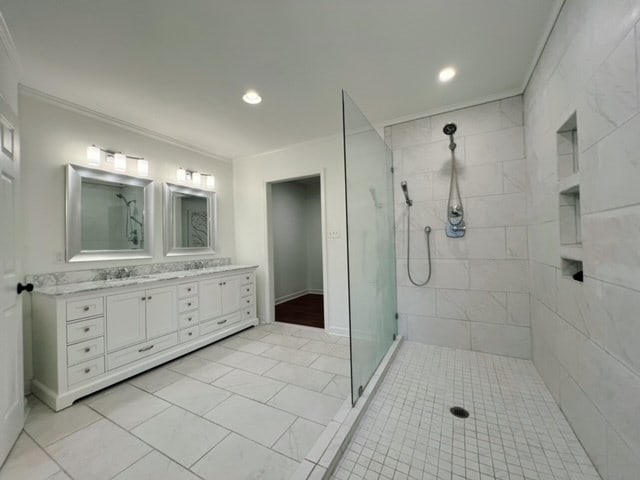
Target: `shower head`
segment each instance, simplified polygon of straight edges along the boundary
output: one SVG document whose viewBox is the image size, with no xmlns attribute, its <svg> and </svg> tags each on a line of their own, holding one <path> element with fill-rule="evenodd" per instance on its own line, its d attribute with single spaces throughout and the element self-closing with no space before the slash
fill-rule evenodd
<svg viewBox="0 0 640 480">
<path fill-rule="evenodd" d="M 118 193 L 117 192 L 116 197 L 120 199 L 125 203 L 127 207 L 131 205 L 132 203 L 136 203 L 136 200 L 127 201 L 127 199 L 122 193 Z"/>
<path fill-rule="evenodd" d="M 116 196 L 116 197 L 124 200 L 125 199 L 123 195 L 121 193 L 117 193 Z"/>
<path fill-rule="evenodd" d="M 406 181 L 402 181 L 401 183 L 401 187 L 404 195 L 407 206 L 411 207 L 413 203 L 413 202 L 410 198 L 408 192 L 407 182 Z"/>
<path fill-rule="evenodd" d="M 457 125 L 454 123 L 449 123 L 444 126 L 443 131 L 444 134 L 450 136 L 456 133 L 457 129 Z"/>
</svg>

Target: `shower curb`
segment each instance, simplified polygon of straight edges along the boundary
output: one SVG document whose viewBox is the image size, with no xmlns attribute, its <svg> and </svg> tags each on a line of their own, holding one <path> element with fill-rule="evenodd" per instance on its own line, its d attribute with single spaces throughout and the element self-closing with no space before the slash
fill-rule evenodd
<svg viewBox="0 0 640 480">
<path fill-rule="evenodd" d="M 352 408 L 351 398 L 347 398 L 322 433 L 289 480 L 324 480 L 329 478 L 342 457 L 363 414 L 385 375 L 403 340 L 403 336 L 398 336 L 393 343 L 377 368 L 360 398 Z"/>
</svg>

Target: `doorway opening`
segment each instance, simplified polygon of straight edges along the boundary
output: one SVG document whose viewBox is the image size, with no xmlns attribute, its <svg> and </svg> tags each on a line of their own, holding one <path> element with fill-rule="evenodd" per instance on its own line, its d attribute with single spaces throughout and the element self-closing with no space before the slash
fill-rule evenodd
<svg viewBox="0 0 640 480">
<path fill-rule="evenodd" d="M 273 279 L 273 298 L 275 309 L 275 321 L 291 324 L 321 328 L 325 329 L 322 228 L 321 185 L 320 175 L 271 183 L 269 225 L 271 233 Z"/>
</svg>

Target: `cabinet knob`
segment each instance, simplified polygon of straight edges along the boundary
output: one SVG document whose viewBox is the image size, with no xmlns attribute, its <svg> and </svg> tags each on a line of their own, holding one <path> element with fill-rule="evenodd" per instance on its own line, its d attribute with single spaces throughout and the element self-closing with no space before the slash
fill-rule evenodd
<svg viewBox="0 0 640 480">
<path fill-rule="evenodd" d="M 146 297 L 142 297 L 141 300 L 144 301 L 146 300 Z"/>
<path fill-rule="evenodd" d="M 188 304 L 187 302 L 187 306 L 192 306 L 192 304 L 190 301 Z"/>
<path fill-rule="evenodd" d="M 188 332 L 188 336 L 192 336 L 193 332 Z"/>
<path fill-rule="evenodd" d="M 85 353 L 89 353 L 91 350 L 91 348 L 90 347 L 86 347 L 84 350 Z"/>
<path fill-rule="evenodd" d="M 191 288 L 187 288 L 187 292 L 191 292 L 193 290 Z"/>
<path fill-rule="evenodd" d="M 83 309 L 83 311 L 87 312 L 88 310 L 89 312 L 90 307 L 88 306 L 84 306 Z"/>
<path fill-rule="evenodd" d="M 85 368 L 84 371 L 85 375 L 86 374 L 90 373 L 91 369 L 92 368 Z"/>
<path fill-rule="evenodd" d="M 193 321 L 192 320 L 192 317 L 190 317 L 186 320 L 189 322 Z"/>
<path fill-rule="evenodd" d="M 147 299 L 150 300 L 152 299 L 152 296 L 148 296 Z"/>
<path fill-rule="evenodd" d="M 84 327 L 83 330 L 85 333 L 90 331 L 90 327 Z"/>
</svg>

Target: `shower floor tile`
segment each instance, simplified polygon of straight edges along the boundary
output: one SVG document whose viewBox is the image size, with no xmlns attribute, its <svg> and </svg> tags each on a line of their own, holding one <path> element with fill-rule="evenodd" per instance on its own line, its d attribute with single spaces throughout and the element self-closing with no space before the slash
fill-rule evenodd
<svg viewBox="0 0 640 480">
<path fill-rule="evenodd" d="M 404 342 L 366 411 L 345 453 L 331 478 L 340 480 L 377 479 L 463 480 L 596 480 L 600 477 L 541 378 L 530 361 L 408 342 Z M 455 417 L 449 412 L 452 406 L 461 406 L 471 414 L 465 419 Z"/>
</svg>

